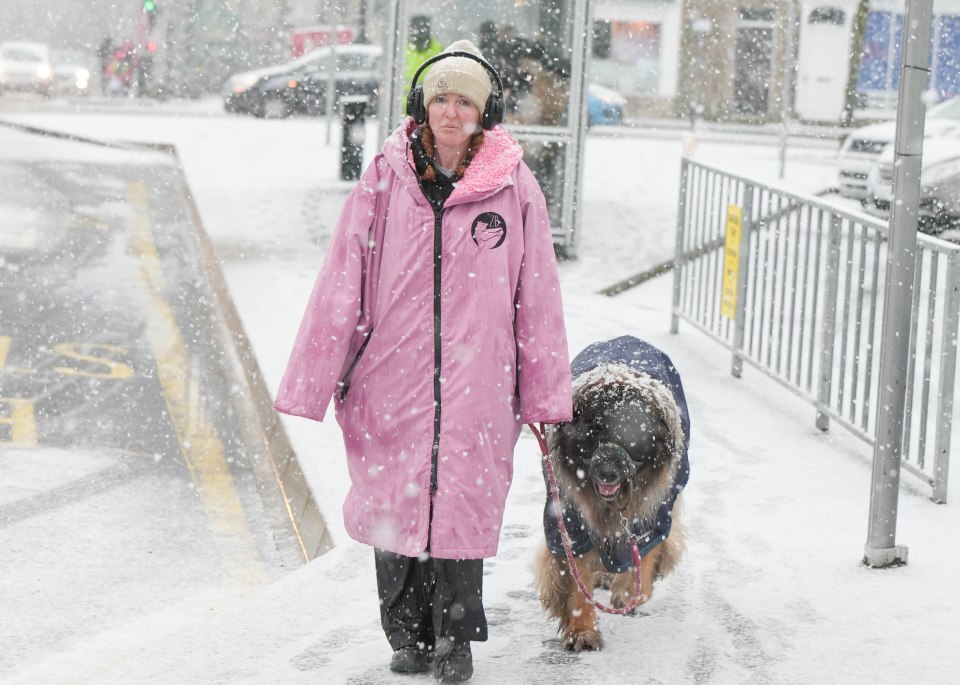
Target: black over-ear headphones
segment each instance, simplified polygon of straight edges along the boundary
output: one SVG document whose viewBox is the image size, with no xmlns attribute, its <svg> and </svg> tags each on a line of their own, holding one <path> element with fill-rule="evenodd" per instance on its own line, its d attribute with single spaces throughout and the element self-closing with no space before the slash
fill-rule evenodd
<svg viewBox="0 0 960 685">
<path fill-rule="evenodd" d="M 493 67 L 483 59 L 471 53 L 460 51 L 453 51 L 439 54 L 425 61 L 418 69 L 413 77 L 406 105 L 406 113 L 413 118 L 418 125 L 426 122 L 426 105 L 422 86 L 418 86 L 417 82 L 421 74 L 427 67 L 436 62 L 449 57 L 465 57 L 475 61 L 485 68 L 495 79 L 497 86 L 497 90 L 489 95 L 482 112 L 481 125 L 484 130 L 490 130 L 502 122 L 504 114 L 504 96 L 501 78 Z"/>
</svg>

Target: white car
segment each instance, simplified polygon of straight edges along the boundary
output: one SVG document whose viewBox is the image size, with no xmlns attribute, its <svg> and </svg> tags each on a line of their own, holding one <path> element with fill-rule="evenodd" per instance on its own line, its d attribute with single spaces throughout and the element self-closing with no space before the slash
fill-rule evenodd
<svg viewBox="0 0 960 685">
<path fill-rule="evenodd" d="M 839 190 L 841 196 L 865 200 L 867 195 L 867 177 L 885 147 L 895 139 L 896 122 L 891 121 L 859 128 L 848 135 L 838 155 L 839 179 Z M 960 137 L 960 96 L 943 101 L 928 110 L 925 119 L 925 138 Z"/>
<path fill-rule="evenodd" d="M 81 51 L 69 50 L 53 50 L 51 54 L 54 76 L 54 91 L 60 95 L 88 95 L 94 85 L 93 81 L 96 69 L 93 56 Z"/>
<path fill-rule="evenodd" d="M 48 46 L 42 43 L 23 41 L 0 42 L 0 92 L 13 90 L 33 92 L 46 96 L 51 95 L 53 86 L 53 70 Z"/>
<path fill-rule="evenodd" d="M 928 233 L 937 233 L 945 228 L 960 223 L 960 139 L 926 138 L 923 145 L 919 218 L 919 229 Z M 894 144 L 888 144 L 867 176 L 865 210 L 884 219 L 889 217 L 893 194 L 894 160 Z"/>
</svg>

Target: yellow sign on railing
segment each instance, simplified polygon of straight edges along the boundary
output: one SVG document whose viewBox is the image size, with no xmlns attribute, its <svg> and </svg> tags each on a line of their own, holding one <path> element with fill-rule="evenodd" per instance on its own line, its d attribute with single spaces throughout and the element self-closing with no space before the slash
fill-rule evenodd
<svg viewBox="0 0 960 685">
<path fill-rule="evenodd" d="M 727 208 L 726 231 L 723 278 L 720 311 L 721 315 L 730 319 L 734 319 L 736 314 L 737 300 L 737 288 L 740 258 L 739 252 L 742 221 L 742 210 L 738 205 L 729 204 Z"/>
</svg>

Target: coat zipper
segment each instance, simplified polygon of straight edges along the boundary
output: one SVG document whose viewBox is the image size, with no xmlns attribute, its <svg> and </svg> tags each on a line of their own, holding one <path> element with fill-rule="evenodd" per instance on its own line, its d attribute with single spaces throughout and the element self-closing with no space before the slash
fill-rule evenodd
<svg viewBox="0 0 960 685">
<path fill-rule="evenodd" d="M 441 418 L 441 385 L 440 381 L 441 367 L 441 265 L 442 243 L 442 219 L 444 208 L 434 209 L 434 272 L 433 276 L 434 294 L 433 302 L 434 324 L 434 369 L 433 378 L 434 400 L 434 436 L 431 459 L 430 504 L 430 511 L 427 541 L 427 553 L 431 549 L 432 526 L 434 509 L 433 500 L 438 488 L 438 473 L 439 449 Z"/>
<path fill-rule="evenodd" d="M 339 383 L 340 388 L 339 397 L 341 401 L 345 400 L 350 384 L 351 377 L 353 372 L 364 352 L 367 345 L 372 337 L 373 329 L 371 328 L 366 335 L 366 337 L 357 352 L 354 358 L 343 377 Z"/>
</svg>

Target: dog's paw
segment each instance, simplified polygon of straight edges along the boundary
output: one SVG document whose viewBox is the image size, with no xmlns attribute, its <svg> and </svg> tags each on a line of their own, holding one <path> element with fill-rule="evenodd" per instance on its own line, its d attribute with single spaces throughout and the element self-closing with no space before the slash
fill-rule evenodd
<svg viewBox="0 0 960 685">
<path fill-rule="evenodd" d="M 633 601 L 633 594 L 630 592 L 615 592 L 611 594 L 611 606 L 616 609 L 621 610 L 629 606 Z M 637 599 L 632 608 L 627 613 L 627 615 L 636 615 L 638 608 L 644 604 L 648 598 L 644 595 L 640 595 Z"/>
<path fill-rule="evenodd" d="M 561 642 L 564 650 L 573 652 L 590 651 L 598 651 L 602 649 L 603 643 L 600 633 L 596 630 L 588 630 L 584 631 L 567 631 L 563 636 Z"/>
</svg>

